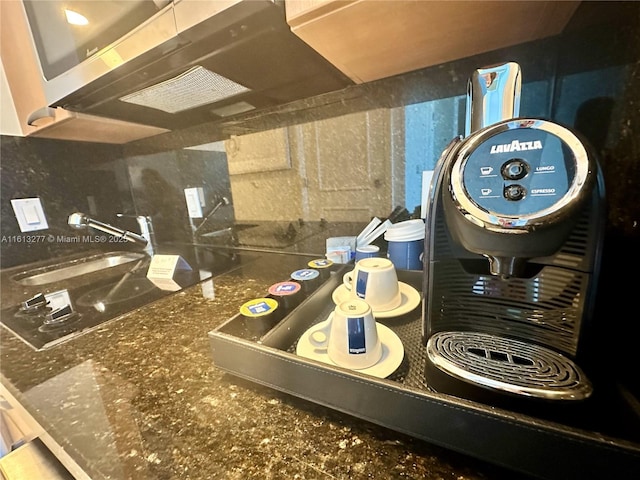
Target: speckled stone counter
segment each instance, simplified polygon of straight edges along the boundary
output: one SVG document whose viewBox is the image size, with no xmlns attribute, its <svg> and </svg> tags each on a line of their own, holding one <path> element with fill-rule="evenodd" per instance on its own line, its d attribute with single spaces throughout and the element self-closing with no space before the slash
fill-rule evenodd
<svg viewBox="0 0 640 480">
<path fill-rule="evenodd" d="M 288 278 L 289 273 L 305 266 L 312 257 L 264 253 L 256 260 L 213 280 L 213 299 L 200 284 L 161 299 L 107 323 L 97 329 L 60 346 L 36 353 L 4 329 L 0 333 L 2 382 L 92 479 L 353 479 L 357 478 L 514 479 L 520 476 L 464 455 L 440 448 L 314 404 L 250 383 L 218 370 L 212 362 L 207 333 L 235 314 L 244 300 L 263 295 L 270 284 Z"/>
</svg>

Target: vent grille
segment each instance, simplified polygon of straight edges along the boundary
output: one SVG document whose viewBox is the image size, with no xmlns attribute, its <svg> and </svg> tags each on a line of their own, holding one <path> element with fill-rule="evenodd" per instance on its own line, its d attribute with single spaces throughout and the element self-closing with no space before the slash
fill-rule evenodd
<svg viewBox="0 0 640 480">
<path fill-rule="evenodd" d="M 490 389 L 537 398 L 553 400 L 579 400 L 589 397 L 592 391 L 591 384 L 579 367 L 569 359 L 558 353 L 540 346 L 492 335 L 469 332 L 446 331 L 438 333 L 429 338 L 427 345 L 428 360 L 440 370 L 455 378 Z"/>
<path fill-rule="evenodd" d="M 552 347 L 572 355 L 576 353 L 584 302 L 579 301 L 584 294 L 587 281 L 586 275 L 546 266 L 534 279 L 510 279 L 506 281 L 490 275 L 471 275 L 464 271 L 457 260 L 435 265 L 435 278 L 431 309 L 431 331 L 452 330 L 469 330 L 495 334 L 505 334 Z"/>
<path fill-rule="evenodd" d="M 122 97 L 121 101 L 159 110 L 170 113 L 176 113 L 219 101 L 250 91 L 250 89 L 233 81 L 200 66 L 196 66 L 178 76 Z"/>
<path fill-rule="evenodd" d="M 426 329 L 429 334 L 441 331 L 472 331 L 518 338 L 551 348 L 573 357 L 577 354 L 578 344 L 586 307 L 589 303 L 586 298 L 592 281 L 593 251 L 596 246 L 592 230 L 598 227 L 598 222 L 594 221 L 594 208 L 592 202 L 587 203 L 569 237 L 557 253 L 549 257 L 534 259 L 541 270 L 530 278 L 511 278 L 506 281 L 488 273 L 488 261 L 481 256 L 471 253 L 456 245 L 447 229 L 440 201 L 433 230 L 434 234 L 429 270 L 426 277 L 429 281 L 430 289 L 428 301 L 425 305 Z"/>
</svg>

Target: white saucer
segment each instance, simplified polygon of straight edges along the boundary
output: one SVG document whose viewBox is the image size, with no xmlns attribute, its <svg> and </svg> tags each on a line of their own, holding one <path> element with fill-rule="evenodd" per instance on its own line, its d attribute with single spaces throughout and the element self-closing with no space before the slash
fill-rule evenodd
<svg viewBox="0 0 640 480">
<path fill-rule="evenodd" d="M 399 316 L 408 313 L 417 307 L 421 300 L 421 294 L 414 288 L 412 286 L 402 282 L 398 282 L 399 284 L 401 295 L 401 304 L 397 308 L 386 311 L 373 311 L 375 318 L 389 318 Z M 337 305 L 350 299 L 350 292 L 344 284 L 336 288 L 332 294 L 332 300 Z"/>
<path fill-rule="evenodd" d="M 404 348 L 401 340 L 392 330 L 383 324 L 377 323 L 377 331 L 382 344 L 382 356 L 376 364 L 368 368 L 353 370 L 379 378 L 385 378 L 395 372 L 402 362 L 404 357 Z M 329 357 L 326 349 L 320 349 L 315 347 L 311 344 L 309 339 L 313 331 L 323 328 L 330 321 L 328 319 L 310 328 L 302 335 L 298 341 L 296 349 L 296 354 L 302 357 L 319 361 L 331 365 L 336 365 Z"/>
</svg>

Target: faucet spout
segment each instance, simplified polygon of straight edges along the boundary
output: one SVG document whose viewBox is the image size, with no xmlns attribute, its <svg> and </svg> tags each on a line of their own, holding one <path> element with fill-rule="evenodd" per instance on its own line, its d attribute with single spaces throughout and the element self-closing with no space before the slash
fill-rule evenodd
<svg viewBox="0 0 640 480">
<path fill-rule="evenodd" d="M 153 245 L 155 245 L 155 234 L 151 217 L 150 216 L 140 215 L 135 216 L 133 215 L 129 215 L 118 213 L 115 215 L 120 218 L 125 217 L 134 217 L 136 220 L 139 226 L 141 236 L 147 241 L 147 245 L 145 249 L 149 255 L 153 255 Z"/>
<path fill-rule="evenodd" d="M 132 232 L 115 227 L 109 224 L 98 221 L 89 217 L 85 214 L 80 212 L 75 212 L 70 215 L 68 219 L 68 224 L 72 227 L 78 229 L 84 229 L 90 227 L 106 233 L 146 247 L 150 242 L 142 236 Z"/>
<path fill-rule="evenodd" d="M 229 198 L 222 196 L 198 226 L 194 228 L 194 234 L 197 234 L 209 219 L 217 212 L 219 208 L 230 204 Z"/>
</svg>

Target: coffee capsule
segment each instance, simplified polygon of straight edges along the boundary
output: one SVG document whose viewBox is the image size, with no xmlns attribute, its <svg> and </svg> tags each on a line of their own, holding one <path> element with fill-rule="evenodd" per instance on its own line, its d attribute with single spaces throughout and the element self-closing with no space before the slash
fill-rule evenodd
<svg viewBox="0 0 640 480">
<path fill-rule="evenodd" d="M 304 268 L 306 269 L 295 270 L 291 275 L 291 279 L 300 283 L 302 287 L 303 293 L 310 293 L 314 291 L 318 286 L 320 282 L 320 274 L 318 270 L 310 268 Z"/>
<path fill-rule="evenodd" d="M 282 317 L 278 302 L 273 298 L 262 297 L 250 300 L 246 302 L 241 306 L 239 311 L 243 318 L 248 331 L 256 335 L 261 336 L 265 334 L 272 328 L 273 328 Z"/>
<path fill-rule="evenodd" d="M 302 287 L 300 283 L 292 281 L 278 282 L 270 286 L 268 290 L 269 294 L 277 300 L 282 310 L 283 308 L 285 315 L 299 305 L 302 300 Z"/>
<path fill-rule="evenodd" d="M 319 273 L 322 280 L 326 280 L 330 277 L 331 269 L 334 263 L 332 260 L 325 258 L 321 258 L 315 259 L 307 263 L 310 268 L 317 269 Z"/>
</svg>

